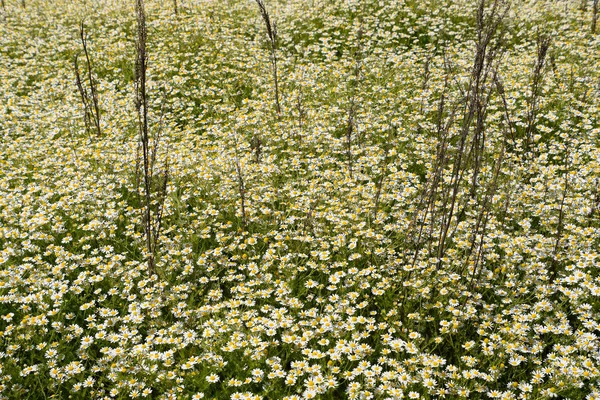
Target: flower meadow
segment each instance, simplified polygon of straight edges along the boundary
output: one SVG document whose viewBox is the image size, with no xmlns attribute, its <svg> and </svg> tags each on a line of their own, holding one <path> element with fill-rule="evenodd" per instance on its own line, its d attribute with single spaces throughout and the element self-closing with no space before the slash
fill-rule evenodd
<svg viewBox="0 0 600 400">
<path fill-rule="evenodd" d="M 3 0 L 0 14 L 0 399 L 600 399 L 600 32 L 597 0 L 145 0 Z"/>
</svg>

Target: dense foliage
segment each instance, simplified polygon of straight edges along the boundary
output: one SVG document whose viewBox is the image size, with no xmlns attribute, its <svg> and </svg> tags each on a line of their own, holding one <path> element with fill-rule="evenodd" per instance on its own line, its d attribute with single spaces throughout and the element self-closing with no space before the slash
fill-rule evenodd
<svg viewBox="0 0 600 400">
<path fill-rule="evenodd" d="M 593 1 L 479 0 L 265 0 L 263 11 L 254 0 L 146 0 L 148 133 L 156 145 L 151 205 L 141 195 L 140 131 L 137 108 L 136 21 L 135 1 L 5 0 L 0 21 L 0 398 L 345 399 L 494 399 L 600 399 L 600 193 L 600 33 L 592 33 Z M 152 269 L 145 240 L 145 206 L 162 213 Z M 81 41 L 82 19 L 88 59 Z M 160 197 L 160 176 L 167 186 Z"/>
</svg>

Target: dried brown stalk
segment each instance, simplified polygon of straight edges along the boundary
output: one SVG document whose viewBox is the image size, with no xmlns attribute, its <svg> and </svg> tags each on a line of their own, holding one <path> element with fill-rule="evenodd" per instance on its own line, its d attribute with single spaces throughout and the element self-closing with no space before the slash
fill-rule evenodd
<svg viewBox="0 0 600 400">
<path fill-rule="evenodd" d="M 84 108 L 84 120 L 87 132 L 91 132 L 91 126 L 93 123 L 97 137 L 101 137 L 102 134 L 100 124 L 100 110 L 97 89 L 97 83 L 93 75 L 93 68 L 88 49 L 87 41 L 84 24 L 83 20 L 80 25 L 79 32 L 87 68 L 87 83 L 89 87 L 90 96 L 84 86 L 82 78 L 80 74 L 77 54 L 74 58 L 74 68 L 76 79 L 76 83 Z"/>
<path fill-rule="evenodd" d="M 551 37 L 544 35 L 539 35 L 537 41 L 537 57 L 533 72 L 532 81 L 531 94 L 529 100 L 529 107 L 527 115 L 526 138 L 526 147 L 527 155 L 531 157 L 531 147 L 533 143 L 533 135 L 537 118 L 537 114 L 539 106 L 540 87 L 544 77 L 543 70 L 548 50 L 551 43 Z"/>
<path fill-rule="evenodd" d="M 597 25 L 598 17 L 600 6 L 600 1 L 598 0 L 594 0 L 593 2 L 592 13 L 592 17 L 591 30 L 592 34 L 595 34 Z"/>
<path fill-rule="evenodd" d="M 146 17 L 143 0 L 136 0 L 137 37 L 136 48 L 136 77 L 135 81 L 136 97 L 136 106 L 138 117 L 139 134 L 141 145 L 142 160 L 136 164 L 142 164 L 143 178 L 143 203 L 142 218 L 146 249 L 148 254 L 147 265 L 149 274 L 153 274 L 155 270 L 155 262 L 161 229 L 169 177 L 168 150 L 163 174 L 159 179 L 155 179 L 154 168 L 160 135 L 160 129 L 151 146 L 148 123 L 148 97 L 146 89 L 147 77 L 147 52 L 146 48 L 147 40 Z"/>
<path fill-rule="evenodd" d="M 486 81 L 499 51 L 499 46 L 492 46 L 492 41 L 500 25 L 507 14 L 509 7 L 503 0 L 494 0 L 487 16 L 485 12 L 486 0 L 480 0 L 477 13 L 477 36 L 475 58 L 464 103 L 466 107 L 461 123 L 458 149 L 454 160 L 451 178 L 451 195 L 444 200 L 444 209 L 449 204 L 447 212 L 443 214 L 438 243 L 437 258 L 439 267 L 445 255 L 449 229 L 452 224 L 457 203 L 460 185 L 464 174 L 469 167 L 469 160 L 474 159 L 472 168 L 475 178 L 471 188 L 476 188 L 476 173 L 479 169 L 479 164 L 484 141 L 483 134 L 485 112 L 489 98 L 489 87 L 486 91 Z M 476 117 L 476 123 L 475 130 L 471 140 L 471 150 L 466 154 L 466 147 L 472 123 Z M 463 214 L 464 208 L 459 214 Z"/>
<path fill-rule="evenodd" d="M 250 145 L 250 146 L 254 153 L 254 159 L 255 163 L 259 164 L 261 160 L 263 142 L 261 138 L 258 134 L 254 134 L 251 140 Z"/>
<path fill-rule="evenodd" d="M 378 214 L 380 199 L 382 191 L 384 181 L 386 177 L 386 172 L 389 162 L 390 162 L 389 155 L 392 139 L 392 135 L 388 135 L 388 137 L 384 146 L 384 152 L 382 161 L 380 167 L 381 171 L 376 183 L 376 192 L 373 213 L 373 220 L 376 221 Z M 397 135 L 397 127 L 392 127 L 390 132 L 393 132 L 393 136 Z"/>
<path fill-rule="evenodd" d="M 84 89 L 79 70 L 78 60 L 78 56 L 76 54 L 73 61 L 74 65 L 74 69 L 76 81 L 76 85 L 78 89 L 81 99 L 83 105 L 84 123 L 87 132 L 89 133 L 91 129 L 91 120 L 89 102 L 87 91 Z"/>
<path fill-rule="evenodd" d="M 279 89 L 277 57 L 278 42 L 277 39 L 277 27 L 275 22 L 272 22 L 263 0 L 255 0 L 259 8 L 263 20 L 265 24 L 270 47 L 271 64 L 274 87 L 274 92 L 276 111 L 279 117 L 281 113 L 281 109 L 279 95 Z"/>
</svg>

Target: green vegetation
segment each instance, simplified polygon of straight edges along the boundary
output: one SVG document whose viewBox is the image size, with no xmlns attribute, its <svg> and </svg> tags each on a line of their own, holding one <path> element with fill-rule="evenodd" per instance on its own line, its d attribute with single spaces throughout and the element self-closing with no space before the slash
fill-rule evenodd
<svg viewBox="0 0 600 400">
<path fill-rule="evenodd" d="M 0 14 L 0 399 L 444 399 L 600 399 L 600 39 L 597 1 L 513 0 L 194 0 L 162 1 L 4 0 Z"/>
</svg>

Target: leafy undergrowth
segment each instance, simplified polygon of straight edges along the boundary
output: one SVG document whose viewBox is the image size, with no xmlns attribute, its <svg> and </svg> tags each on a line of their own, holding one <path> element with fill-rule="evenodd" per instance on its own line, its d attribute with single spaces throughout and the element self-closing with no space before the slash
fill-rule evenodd
<svg viewBox="0 0 600 400">
<path fill-rule="evenodd" d="M 592 2 L 520 1 L 513 1 L 489 46 L 499 50 L 474 105 L 478 118 L 467 120 L 477 42 L 477 2 L 464 0 L 269 1 L 266 5 L 278 29 L 277 55 L 281 112 L 276 111 L 270 48 L 263 21 L 254 1 L 179 1 L 177 16 L 170 2 L 147 1 L 150 134 L 161 132 L 157 165 L 168 159 L 169 181 L 154 274 L 148 274 L 136 173 L 138 138 L 134 95 L 136 22 L 132 2 L 102 0 L 94 2 L 7 0 L 0 30 L 0 398 L 343 399 L 490 399 L 600 398 L 600 298 L 600 123 L 600 34 L 591 34 Z M 73 56 L 82 52 L 78 29 L 81 19 L 85 23 L 94 76 L 98 84 L 101 136 L 86 127 L 73 67 Z M 550 44 L 540 63 L 544 39 Z M 494 15 L 488 0 L 484 15 Z"/>
</svg>

